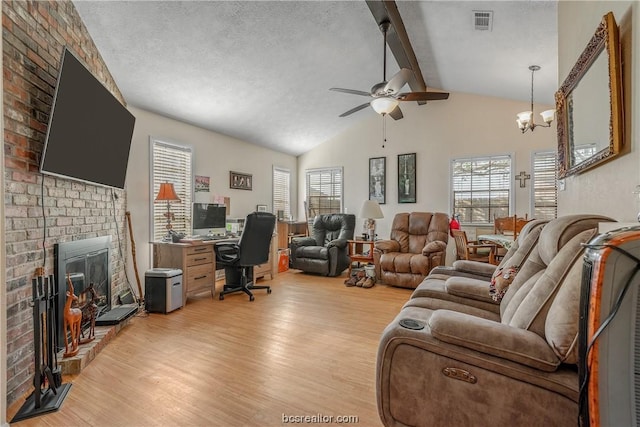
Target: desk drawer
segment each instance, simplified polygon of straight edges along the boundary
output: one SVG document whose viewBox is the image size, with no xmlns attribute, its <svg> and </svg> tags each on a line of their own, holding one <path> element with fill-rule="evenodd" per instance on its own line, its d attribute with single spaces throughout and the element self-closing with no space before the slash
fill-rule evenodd
<svg viewBox="0 0 640 427">
<path fill-rule="evenodd" d="M 266 272 L 271 270 L 269 262 L 267 262 L 267 263 L 254 266 L 254 276 L 258 276 L 261 275 Z"/>
<path fill-rule="evenodd" d="M 189 284 L 189 290 L 196 289 L 203 286 L 211 286 L 214 282 L 214 275 L 213 266 L 210 264 L 206 265 L 202 265 L 190 267 L 187 270 L 187 281 Z"/>
<path fill-rule="evenodd" d="M 186 249 L 186 255 L 188 256 L 190 255 L 194 255 L 206 253 L 213 253 L 213 246 L 208 244 L 202 244 L 200 245 L 195 245 Z"/>
<path fill-rule="evenodd" d="M 213 253 L 209 252 L 210 253 L 199 253 L 187 255 L 186 259 L 186 263 L 187 267 L 200 265 L 205 264 L 212 264 L 213 260 Z"/>
</svg>

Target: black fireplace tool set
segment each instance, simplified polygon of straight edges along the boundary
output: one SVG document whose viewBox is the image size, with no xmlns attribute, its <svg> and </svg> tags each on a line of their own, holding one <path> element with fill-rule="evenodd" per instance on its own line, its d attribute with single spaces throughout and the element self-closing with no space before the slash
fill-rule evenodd
<svg viewBox="0 0 640 427">
<path fill-rule="evenodd" d="M 52 274 L 47 277 L 40 275 L 36 278 L 32 279 L 34 336 L 34 359 L 35 363 L 34 390 L 12 420 L 14 422 L 51 412 L 59 410 L 71 386 L 70 382 L 62 385 L 62 377 L 58 362 L 56 350 L 58 341 L 56 322 L 56 301 L 58 294 L 58 287 Z"/>
</svg>

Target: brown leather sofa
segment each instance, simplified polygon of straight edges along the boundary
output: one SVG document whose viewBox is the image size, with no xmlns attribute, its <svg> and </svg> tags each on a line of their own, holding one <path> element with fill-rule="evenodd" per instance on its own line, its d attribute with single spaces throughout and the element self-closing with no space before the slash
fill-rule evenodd
<svg viewBox="0 0 640 427">
<path fill-rule="evenodd" d="M 577 425 L 579 388 L 577 364 L 580 356 L 577 349 L 583 249 L 582 245 L 597 235 L 597 224 L 611 219 L 594 215 L 573 215 L 552 220 L 542 227 L 535 227 L 506 262 L 519 265 L 519 270 L 501 301 L 497 303 L 489 298 L 489 281 L 437 273 L 430 275 L 385 330 L 379 346 L 376 378 L 379 414 L 385 426 L 414 426 Z M 435 286 L 437 281 L 445 282 L 444 287 Z"/>
<path fill-rule="evenodd" d="M 377 280 L 390 285 L 415 289 L 429 273 L 432 268 L 445 264 L 446 250 L 449 234 L 449 215 L 442 213 L 414 212 L 396 214 L 393 221 L 389 240 L 376 241 L 374 251 L 374 261 Z"/>
</svg>

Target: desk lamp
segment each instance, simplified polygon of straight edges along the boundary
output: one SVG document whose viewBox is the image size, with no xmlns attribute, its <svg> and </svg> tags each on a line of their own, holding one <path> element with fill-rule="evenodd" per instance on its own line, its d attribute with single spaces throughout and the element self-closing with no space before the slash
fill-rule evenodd
<svg viewBox="0 0 640 427">
<path fill-rule="evenodd" d="M 359 217 L 366 218 L 364 225 L 365 232 L 369 234 L 369 239 L 373 241 L 375 238 L 375 219 L 379 219 L 384 218 L 384 216 L 379 205 L 377 201 L 373 200 L 365 200 L 361 208 Z"/>
<path fill-rule="evenodd" d="M 181 201 L 175 191 L 174 186 L 172 183 L 165 182 L 160 184 L 160 187 L 155 201 L 158 202 L 166 201 L 167 205 L 167 211 L 164 215 L 167 219 L 167 223 L 165 227 L 167 230 L 167 235 L 162 239 L 171 241 L 171 228 L 172 230 L 171 220 L 176 218 L 170 211 L 170 202 L 179 202 Z"/>
</svg>

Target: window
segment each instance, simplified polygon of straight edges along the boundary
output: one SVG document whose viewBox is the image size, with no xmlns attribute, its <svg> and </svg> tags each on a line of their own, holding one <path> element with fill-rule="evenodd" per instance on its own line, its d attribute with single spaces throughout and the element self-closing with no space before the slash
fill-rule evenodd
<svg viewBox="0 0 640 427">
<path fill-rule="evenodd" d="M 557 151 L 545 151 L 543 152 L 535 152 L 533 155 L 533 164 L 532 168 L 533 172 L 532 185 L 532 206 L 533 208 L 532 217 L 538 219 L 555 219 L 557 215 Z"/>
<path fill-rule="evenodd" d="M 176 193 L 181 201 L 170 203 L 171 224 L 174 231 L 191 234 L 192 181 L 192 148 L 167 143 L 151 139 L 151 169 L 152 173 L 151 180 L 151 201 L 155 200 L 161 184 L 165 182 L 173 183 Z M 154 202 L 151 206 L 151 235 L 154 240 L 161 240 L 167 233 L 167 207 L 166 203 Z"/>
<path fill-rule="evenodd" d="M 288 169 L 273 167 L 273 212 L 283 211 L 284 218 L 291 218 L 290 193 L 290 172 Z"/>
<path fill-rule="evenodd" d="M 460 222 L 467 223 L 486 224 L 493 223 L 493 217 L 509 216 L 512 190 L 511 156 L 506 155 L 488 157 L 457 159 L 452 160 L 451 176 L 453 199 L 453 213 L 460 213 Z"/>
<path fill-rule="evenodd" d="M 343 196 L 343 170 L 341 166 L 338 168 L 327 168 L 306 170 L 306 192 L 308 212 L 307 213 L 308 218 L 314 218 L 316 215 L 342 212 Z"/>
</svg>

